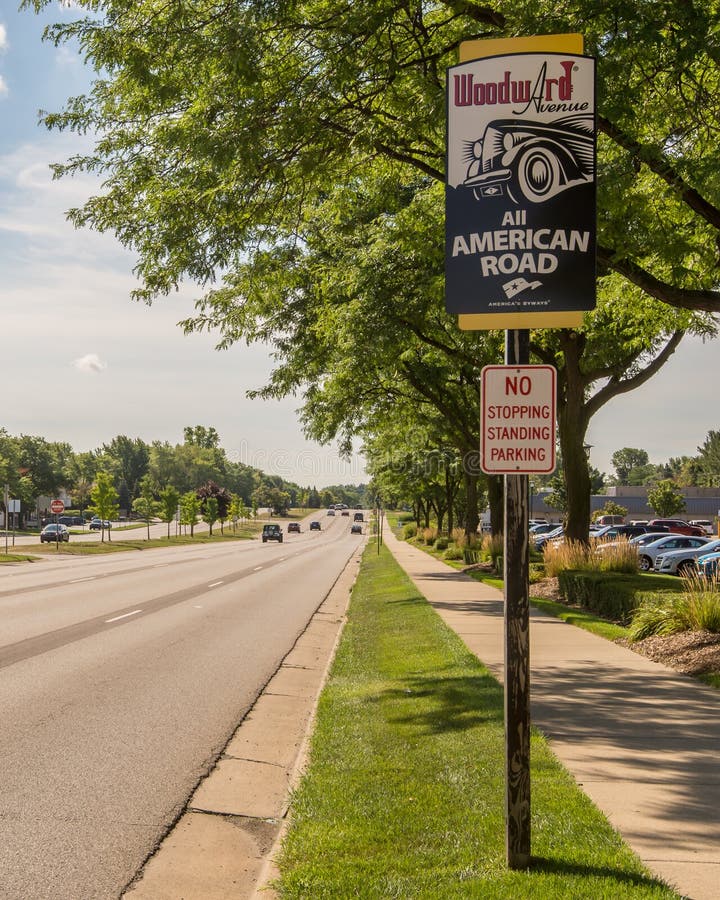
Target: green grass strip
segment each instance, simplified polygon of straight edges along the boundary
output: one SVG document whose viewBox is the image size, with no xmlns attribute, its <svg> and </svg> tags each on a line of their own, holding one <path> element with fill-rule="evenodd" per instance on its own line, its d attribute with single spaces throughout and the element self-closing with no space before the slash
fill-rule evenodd
<svg viewBox="0 0 720 900">
<path fill-rule="evenodd" d="M 281 898 L 387 900 L 391 898 L 427 898 L 433 900 L 508 898 L 669 898 L 678 896 L 651 876 L 554 757 L 541 734 L 532 733 L 532 865 L 528 871 L 509 871 L 505 864 L 503 695 L 501 686 L 428 605 L 384 547 L 379 556 L 374 545 L 367 550 L 352 597 L 347 624 L 327 684 L 321 696 L 307 770 L 293 798 L 292 820 L 282 848 L 278 889 Z"/>
</svg>

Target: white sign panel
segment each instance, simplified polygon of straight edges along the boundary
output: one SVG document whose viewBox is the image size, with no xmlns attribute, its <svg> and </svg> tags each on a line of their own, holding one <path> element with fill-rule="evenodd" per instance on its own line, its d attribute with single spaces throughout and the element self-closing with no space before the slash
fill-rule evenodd
<svg viewBox="0 0 720 900">
<path fill-rule="evenodd" d="M 555 470 L 556 412 L 556 371 L 553 366 L 509 365 L 505 366 L 487 366 L 482 369 L 481 396 L 481 469 L 488 474 L 550 474 Z"/>
</svg>

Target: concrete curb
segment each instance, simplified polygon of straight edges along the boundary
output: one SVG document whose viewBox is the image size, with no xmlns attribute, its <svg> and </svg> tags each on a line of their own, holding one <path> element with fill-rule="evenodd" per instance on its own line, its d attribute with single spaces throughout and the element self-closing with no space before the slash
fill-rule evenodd
<svg viewBox="0 0 720 900">
<path fill-rule="evenodd" d="M 236 730 L 211 773 L 197 787 L 184 812 L 123 895 L 131 900 L 226 900 L 230 897 L 269 900 L 276 896 L 269 883 L 277 876 L 274 860 L 287 824 L 291 793 L 304 768 L 319 696 L 326 679 L 343 629 L 350 593 L 358 572 L 364 542 L 355 551 L 307 627 Z"/>
</svg>

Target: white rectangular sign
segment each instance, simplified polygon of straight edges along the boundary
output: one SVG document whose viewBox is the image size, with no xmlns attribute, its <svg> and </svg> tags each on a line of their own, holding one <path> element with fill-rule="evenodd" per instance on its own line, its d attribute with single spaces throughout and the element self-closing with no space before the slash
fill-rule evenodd
<svg viewBox="0 0 720 900">
<path fill-rule="evenodd" d="M 488 474 L 551 474 L 556 466 L 555 448 L 556 436 L 556 371 L 554 367 L 543 365 L 485 366 L 482 371 L 481 394 L 481 469 Z"/>
</svg>

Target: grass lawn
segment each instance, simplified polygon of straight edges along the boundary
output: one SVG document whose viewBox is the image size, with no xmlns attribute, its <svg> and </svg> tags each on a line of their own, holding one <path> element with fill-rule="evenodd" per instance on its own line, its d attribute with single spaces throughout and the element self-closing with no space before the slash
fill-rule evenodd
<svg viewBox="0 0 720 900">
<path fill-rule="evenodd" d="M 224 535 L 215 530 L 211 537 L 207 531 L 197 531 L 193 537 L 185 535 L 148 539 L 139 538 L 131 539 L 114 537 L 110 540 L 91 542 L 73 542 L 72 538 L 68 543 L 45 543 L 34 546 L 32 552 L 34 556 L 52 554 L 76 555 L 81 556 L 120 552 L 132 550 L 144 550 L 196 544 L 225 542 L 253 538 L 258 532 L 258 527 L 253 525 L 240 528 L 234 533 L 227 527 Z"/>
<path fill-rule="evenodd" d="M 386 550 L 370 546 L 366 552 L 351 601 L 348 620 L 319 708 L 307 772 L 293 797 L 292 821 L 281 852 L 279 891 L 282 898 L 427 898 L 431 900 L 507 898 L 677 898 L 675 893 L 651 877 L 555 758 L 540 733 L 532 734 L 532 865 L 526 872 L 506 869 L 504 825 L 504 741 L 502 688 L 425 601 Z"/>
</svg>

